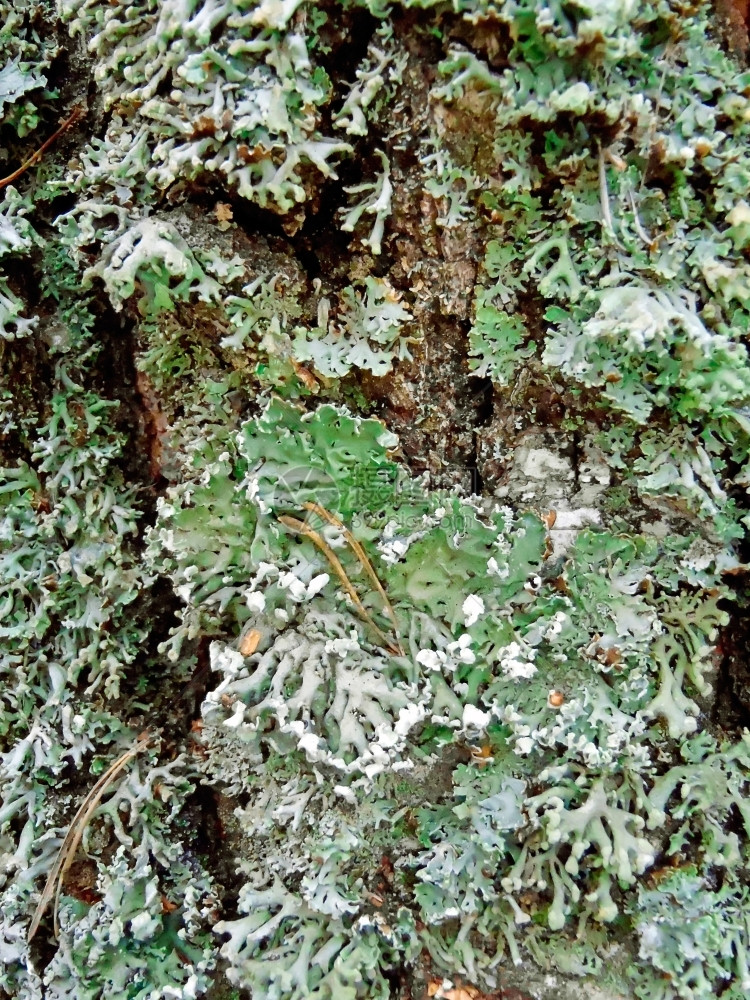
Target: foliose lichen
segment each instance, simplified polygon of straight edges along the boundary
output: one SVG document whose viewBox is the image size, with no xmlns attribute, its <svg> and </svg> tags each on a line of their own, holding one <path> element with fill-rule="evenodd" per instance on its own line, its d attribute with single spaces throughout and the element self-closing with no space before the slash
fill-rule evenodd
<svg viewBox="0 0 750 1000">
<path fill-rule="evenodd" d="M 701 1000 L 747 994 L 750 737 L 740 716 L 723 729 L 713 710 L 720 653 L 745 569 L 750 444 L 748 131 L 750 79 L 716 41 L 710 10 L 700 2 L 411 0 L 195 0 L 140 3 L 62 0 L 58 9 L 0 2 L 0 126 L 7 141 L 0 218 L 1 483 L 0 488 L 0 990 L 16 998 L 221 996 L 222 984 L 273 1000 L 379 1000 L 410 988 L 449 996 L 455 982 L 492 992 L 538 971 L 564 980 L 595 975 L 642 998 Z M 448 445 L 425 461 L 407 431 L 439 425 L 429 387 L 457 374 L 484 399 L 470 429 L 475 490 L 436 488 L 413 470 L 456 463 Z M 26 940 L 35 906 L 76 807 L 111 762 L 147 727 L 161 729 L 88 821 L 58 901 L 59 941 Z M 56 120 L 77 101 L 82 111 L 50 150 Z"/>
</svg>

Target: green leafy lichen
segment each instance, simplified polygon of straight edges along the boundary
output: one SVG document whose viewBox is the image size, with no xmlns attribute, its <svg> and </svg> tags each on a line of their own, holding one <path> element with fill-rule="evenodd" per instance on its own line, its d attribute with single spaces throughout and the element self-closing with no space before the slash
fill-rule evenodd
<svg viewBox="0 0 750 1000">
<path fill-rule="evenodd" d="M 315 3 L 305 0 L 125 4 L 63 0 L 61 16 L 86 53 L 101 112 L 52 163 L 32 161 L 0 205 L 0 332 L 3 483 L 0 487 L 0 778 L 1 989 L 17 997 L 199 997 L 218 980 L 276 1000 L 386 998 L 416 972 L 502 990 L 514 965 L 581 977 L 610 968 L 609 933 L 630 950 L 637 996 L 693 1000 L 747 993 L 748 733 L 718 733 L 710 717 L 721 629 L 726 629 L 748 521 L 748 81 L 715 41 L 702 4 L 481 2 Z M 58 45 L 53 12 L 17 5 L 0 28 L 0 124 L 10 137 L 7 173 L 34 153 L 22 140 L 57 113 Z M 499 472 L 479 496 L 427 487 L 411 430 L 432 434 L 425 394 L 468 373 L 492 384 L 492 417 L 462 431 L 483 441 Z M 141 727 L 163 725 L 163 739 L 130 769 L 93 816 L 60 901 L 61 936 L 42 972 L 23 935 L 75 805 Z M 226 846 L 196 843 L 197 783 L 207 784 L 230 831 Z M 356 399 L 384 399 L 385 423 L 342 404 Z M 449 327 L 456 358 L 432 353 Z"/>
</svg>

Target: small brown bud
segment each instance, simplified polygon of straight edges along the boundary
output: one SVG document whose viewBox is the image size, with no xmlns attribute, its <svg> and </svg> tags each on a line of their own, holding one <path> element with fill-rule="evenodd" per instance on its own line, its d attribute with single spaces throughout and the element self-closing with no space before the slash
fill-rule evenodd
<svg viewBox="0 0 750 1000">
<path fill-rule="evenodd" d="M 262 633 L 257 629 L 252 629 L 243 636 L 240 641 L 239 648 L 240 653 L 244 656 L 250 656 L 255 652 L 262 637 Z"/>
</svg>

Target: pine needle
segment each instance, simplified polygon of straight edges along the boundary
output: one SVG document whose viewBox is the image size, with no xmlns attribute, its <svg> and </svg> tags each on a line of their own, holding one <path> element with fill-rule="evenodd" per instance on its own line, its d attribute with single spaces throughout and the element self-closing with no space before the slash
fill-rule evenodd
<svg viewBox="0 0 750 1000">
<path fill-rule="evenodd" d="M 377 625 L 363 604 L 347 575 L 342 564 L 336 555 L 320 534 L 305 522 L 289 515 L 279 515 L 278 520 L 293 531 L 306 536 L 314 543 L 327 558 L 363 620 L 376 632 L 381 641 L 393 655 L 400 655 L 401 651 L 395 648 L 388 638 Z"/>
<path fill-rule="evenodd" d="M 398 624 L 394 610 L 380 581 L 362 545 L 342 522 L 333 514 L 316 502 L 304 502 L 303 507 L 307 510 L 313 512 L 341 531 L 350 547 L 355 554 L 368 575 L 373 585 L 382 599 L 386 613 L 392 624 L 398 655 L 405 655 L 398 637 Z"/>
<path fill-rule="evenodd" d="M 75 814 L 53 864 L 33 916 L 26 940 L 31 942 L 51 901 L 54 897 L 53 917 L 55 937 L 59 937 L 58 909 L 64 878 L 73 861 L 87 825 L 100 802 L 106 790 L 125 767 L 136 755 L 148 745 L 152 737 L 149 732 L 140 734 L 134 746 L 124 753 L 112 764 L 86 796 Z"/>
</svg>

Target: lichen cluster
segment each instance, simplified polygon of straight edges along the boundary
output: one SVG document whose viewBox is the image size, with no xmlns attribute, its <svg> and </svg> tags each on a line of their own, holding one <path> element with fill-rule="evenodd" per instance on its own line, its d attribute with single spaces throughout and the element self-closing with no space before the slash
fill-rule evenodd
<svg viewBox="0 0 750 1000">
<path fill-rule="evenodd" d="M 750 733 L 715 716 L 720 642 L 742 599 L 750 464 L 750 204 L 750 79 L 724 51 L 707 6 L 680 0 L 611 2 L 274 0 L 61 0 L 59 11 L 0 1 L 0 125 L 8 153 L 0 172 L 28 167 L 0 190 L 1 478 L 0 491 L 0 993 L 14 998 L 226 998 L 230 987 L 255 1000 L 371 1000 L 518 985 L 539 997 L 580 995 L 594 975 L 614 994 L 661 1000 L 744 997 L 749 988 Z M 46 920 L 31 944 L 26 938 L 40 891 L 76 807 L 100 773 L 147 728 L 157 733 L 97 809 L 62 890 L 59 941 Z M 454 372 L 491 404 L 471 429 L 475 492 L 466 489 L 449 442 L 429 461 L 415 451 L 415 427 L 430 442 Z M 76 102 L 81 115 L 43 157 L 29 158 Z M 461 347 L 454 358 L 439 333 L 448 324 Z"/>
</svg>

